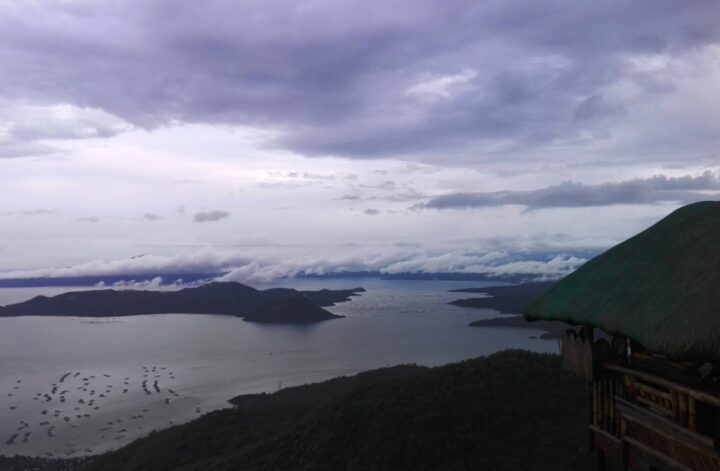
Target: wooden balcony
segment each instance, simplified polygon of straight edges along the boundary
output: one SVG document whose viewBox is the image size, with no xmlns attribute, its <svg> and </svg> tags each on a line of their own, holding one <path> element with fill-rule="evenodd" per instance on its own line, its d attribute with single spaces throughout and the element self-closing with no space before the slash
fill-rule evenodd
<svg viewBox="0 0 720 471">
<path fill-rule="evenodd" d="M 633 362 L 633 355 L 628 355 L 617 348 L 621 342 L 603 340 L 593 341 L 591 334 L 578 335 L 572 331 L 563 340 L 563 362 L 566 368 L 588 379 L 588 417 L 591 446 L 598 451 L 600 467 L 604 469 L 606 456 L 611 456 L 626 469 L 647 471 L 672 470 L 720 471 L 720 395 L 698 382 L 691 384 L 675 380 L 680 374 L 659 374 L 644 367 L 651 359 L 639 356 Z M 672 368 L 683 372 L 683 365 L 660 360 L 658 370 Z"/>
</svg>

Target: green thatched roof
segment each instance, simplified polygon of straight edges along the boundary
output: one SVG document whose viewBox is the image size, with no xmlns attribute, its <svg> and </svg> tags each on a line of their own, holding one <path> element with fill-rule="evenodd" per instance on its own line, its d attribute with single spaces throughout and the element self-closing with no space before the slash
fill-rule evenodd
<svg viewBox="0 0 720 471">
<path fill-rule="evenodd" d="M 673 359 L 720 360 L 720 202 L 701 202 L 682 207 L 648 229 L 603 253 L 585 264 L 554 287 L 528 304 L 525 309 L 525 317 L 531 320 L 555 320 L 598 327 L 612 334 L 624 335 L 637 341 L 652 352 L 664 354 Z"/>
</svg>

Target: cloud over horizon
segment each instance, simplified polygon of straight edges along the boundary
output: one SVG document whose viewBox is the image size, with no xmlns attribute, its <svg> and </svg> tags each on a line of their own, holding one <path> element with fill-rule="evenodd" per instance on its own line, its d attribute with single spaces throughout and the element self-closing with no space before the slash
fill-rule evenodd
<svg viewBox="0 0 720 471">
<path fill-rule="evenodd" d="M 408 273 L 454 273 L 475 274 L 499 277 L 522 275 L 535 279 L 552 279 L 565 276 L 587 260 L 580 252 L 561 252 L 511 253 L 495 251 L 442 251 L 402 248 L 386 253 L 360 251 L 345 255 L 278 257 L 256 257 L 234 252 L 206 248 L 197 251 L 163 255 L 150 254 L 111 261 L 98 260 L 70 267 L 0 272 L 0 279 L 7 279 L 127 276 L 130 283 L 135 277 L 171 275 L 223 273 L 215 280 L 263 283 L 303 275 L 329 275 L 353 272 L 371 272 L 390 275 Z M 167 282 L 177 281 L 168 277 Z"/>
<path fill-rule="evenodd" d="M 454 193 L 436 197 L 413 207 L 416 209 L 454 209 L 481 208 L 508 205 L 520 205 L 530 209 L 606 206 L 621 204 L 652 204 L 662 202 L 679 202 L 685 204 L 704 200 L 720 198 L 720 175 L 708 171 L 698 176 L 669 177 L 660 175 L 645 179 L 636 179 L 614 183 L 607 183 L 596 185 L 587 185 L 570 181 L 535 190 L 462 193 Z"/>
</svg>

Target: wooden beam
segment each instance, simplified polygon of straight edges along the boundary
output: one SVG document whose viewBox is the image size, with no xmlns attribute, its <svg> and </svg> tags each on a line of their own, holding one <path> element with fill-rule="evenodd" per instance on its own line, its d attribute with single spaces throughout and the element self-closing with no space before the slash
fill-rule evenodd
<svg viewBox="0 0 720 471">
<path fill-rule="evenodd" d="M 697 471 L 692 469 L 653 449 L 630 437 L 625 438 L 625 440 L 631 446 L 640 450 L 644 453 L 667 465 L 672 469 L 680 471 Z"/>
<path fill-rule="evenodd" d="M 592 429 L 594 422 L 594 401 L 593 382 L 587 381 L 586 384 L 587 413 L 587 420 L 590 427 L 588 431 L 588 441 L 589 451 L 594 451 L 595 445 L 594 441 L 594 437 Z"/>
<path fill-rule="evenodd" d="M 676 382 L 670 381 L 658 376 L 633 369 L 606 363 L 602 365 L 604 369 L 636 377 L 641 379 L 669 389 L 673 389 L 697 400 L 707 403 L 716 407 L 720 407 L 720 397 L 706 392 L 691 388 Z"/>
<path fill-rule="evenodd" d="M 622 443 L 621 439 L 596 426 L 590 425 L 589 428 L 595 433 L 602 436 L 603 439 L 609 442 L 613 445 L 619 448 L 621 447 Z"/>
<path fill-rule="evenodd" d="M 616 398 L 616 405 L 619 411 L 625 419 L 642 424 L 656 432 L 670 439 L 679 441 L 699 452 L 714 456 L 720 457 L 714 450 L 714 440 L 710 437 L 689 430 L 676 424 L 670 420 L 661 417 L 620 398 Z"/>
</svg>

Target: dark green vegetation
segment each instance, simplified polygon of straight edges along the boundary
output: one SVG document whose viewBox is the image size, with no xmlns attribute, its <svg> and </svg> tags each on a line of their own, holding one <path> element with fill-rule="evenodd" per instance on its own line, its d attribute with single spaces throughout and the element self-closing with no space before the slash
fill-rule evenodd
<svg viewBox="0 0 720 471">
<path fill-rule="evenodd" d="M 84 471 L 88 468 L 93 458 L 70 458 L 66 459 L 56 458 L 46 458 L 21 456 L 7 457 L 0 455 L 0 471 L 29 471 L 33 470 L 48 471 Z"/>
<path fill-rule="evenodd" d="M 472 322 L 468 326 L 477 327 L 504 327 L 521 328 L 542 330 L 546 331 L 539 338 L 545 339 L 560 338 L 570 326 L 560 322 L 546 321 L 540 321 L 530 322 L 520 315 L 514 315 L 490 319 L 485 319 Z"/>
<path fill-rule="evenodd" d="M 720 360 L 720 226 L 720 202 L 700 202 L 678 209 L 648 229 L 596 257 L 565 278 L 555 287 L 529 304 L 524 313 L 528 319 L 555 320 L 598 327 L 608 333 L 626 336 L 638 342 L 651 352 L 663 354 L 672 359 L 683 360 Z"/>
<path fill-rule="evenodd" d="M 448 292 L 475 293 L 483 293 L 490 297 L 461 299 L 448 303 L 456 306 L 486 309 L 492 309 L 505 314 L 521 314 L 525 304 L 535 297 L 549 289 L 557 283 L 556 281 L 550 281 L 548 282 L 536 282 L 517 285 L 505 286 L 499 286 L 480 288 L 468 288 L 452 290 Z"/>
<path fill-rule="evenodd" d="M 261 291 L 235 282 L 216 282 L 193 288 L 187 288 L 175 291 L 101 290 L 70 292 L 51 297 L 39 296 L 22 303 L 0 307 L 0 317 L 33 315 L 97 317 L 171 313 L 222 314 L 242 317 L 247 321 L 270 323 L 296 323 L 313 322 L 342 317 L 326 311 L 313 298 L 326 306 L 329 301 L 341 302 L 349 299 L 350 293 L 357 294 L 361 289 L 350 290 L 310 292 L 302 293 L 292 289 L 276 288 Z"/>
<path fill-rule="evenodd" d="M 584 384 L 560 368 L 559 357 L 518 351 L 507 351 L 487 357 L 435 368 L 404 366 L 383 369 L 313 385 L 286 389 L 274 394 L 243 396 L 234 399 L 237 408 L 210 413 L 190 423 L 154 433 L 119 450 L 96 458 L 90 469 L 107 471 L 134 470 L 493 470 L 572 470 L 591 469 L 594 457 L 586 451 L 587 434 L 584 419 Z"/>
</svg>

